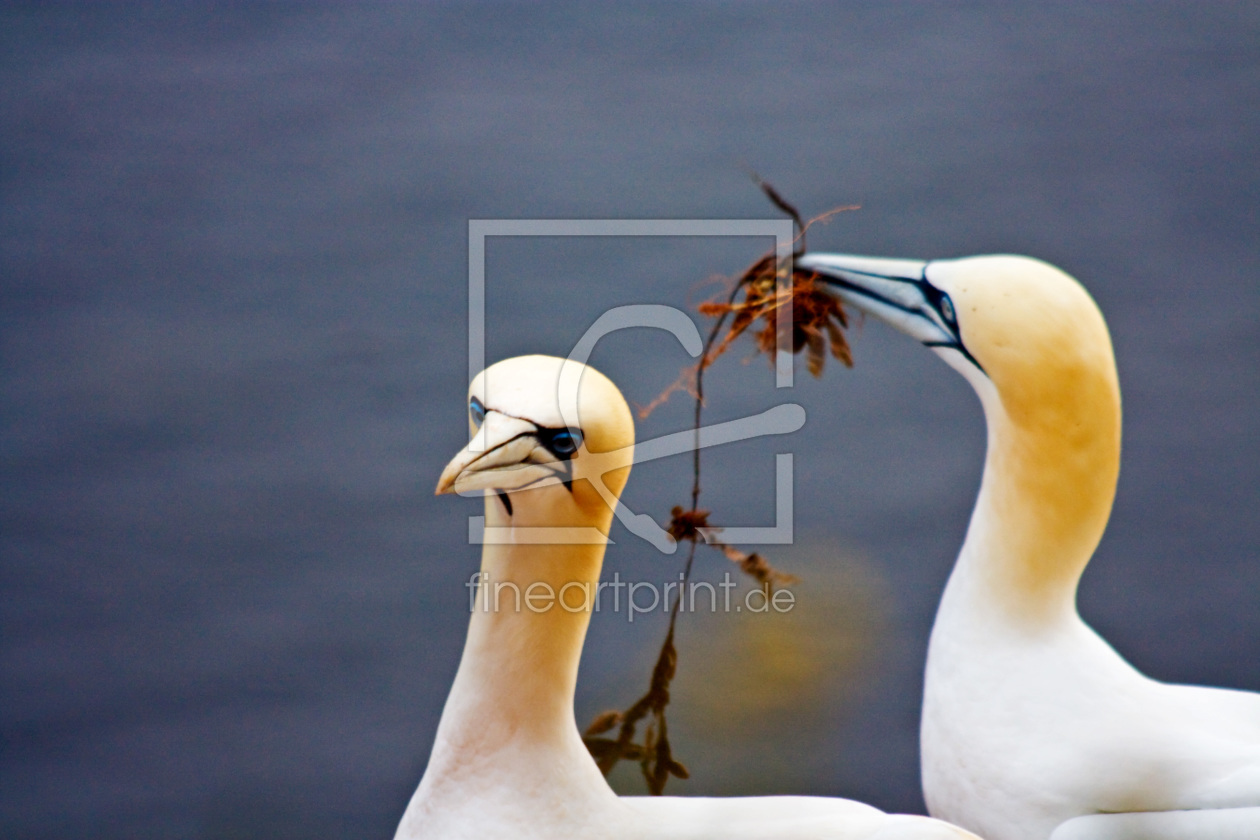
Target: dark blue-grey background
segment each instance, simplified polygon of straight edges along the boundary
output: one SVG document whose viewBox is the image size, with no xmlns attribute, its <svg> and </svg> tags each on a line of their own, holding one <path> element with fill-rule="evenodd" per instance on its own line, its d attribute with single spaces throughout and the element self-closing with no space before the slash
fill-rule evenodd
<svg viewBox="0 0 1260 840">
<path fill-rule="evenodd" d="M 1083 280 L 1110 319 L 1125 393 L 1125 447 L 1116 514 L 1081 587 L 1081 611 L 1136 664 L 1158 678 L 1260 689 L 1260 283 L 1260 7 L 1253 3 L 596 6 L 269 4 L 6 4 L 0 12 L 0 325 L 3 485 L 0 530 L 0 834 L 8 838 L 388 838 L 419 776 L 464 637 L 466 589 L 478 552 L 463 539 L 478 502 L 430 495 L 438 472 L 465 439 L 467 223 L 470 218 L 761 218 L 775 215 L 744 173 L 755 168 L 810 214 L 844 203 L 864 206 L 810 232 L 812 248 L 923 258 L 1010 250 L 1051 260 Z M 689 616 L 681 627 L 676 736 L 695 777 L 674 793 L 803 792 L 860 797 L 888 809 L 919 810 L 916 731 L 921 664 L 935 602 L 965 528 L 983 457 L 982 415 L 966 384 L 927 352 L 872 322 L 853 334 L 858 366 L 777 394 L 765 364 L 741 345 L 713 371 L 711 420 L 735 417 L 789 398 L 805 404 L 810 421 L 793 439 L 753 441 L 706 455 L 706 502 L 724 522 L 769 524 L 774 451 L 796 452 L 796 547 L 768 552 L 802 577 L 797 625 Z M 717 290 L 701 280 L 739 271 L 768 245 L 760 240 L 492 240 L 487 257 L 489 359 L 525 352 L 564 353 L 598 314 L 616 303 L 695 303 Z M 644 685 L 662 624 L 602 614 L 595 619 L 579 685 L 578 718 L 630 701 Z M 606 339 L 593 359 L 637 403 L 647 403 L 688 360 L 664 334 L 638 331 Z M 687 492 L 687 462 L 683 459 L 639 467 L 626 496 L 632 508 L 661 516 Z M 669 580 L 678 566 L 619 530 L 605 570 L 633 580 Z M 685 427 L 687 400 L 677 398 L 639 426 L 643 438 Z M 696 574 L 717 580 L 726 561 L 702 553 Z M 620 790 L 641 791 L 632 772 L 617 775 Z"/>
</svg>

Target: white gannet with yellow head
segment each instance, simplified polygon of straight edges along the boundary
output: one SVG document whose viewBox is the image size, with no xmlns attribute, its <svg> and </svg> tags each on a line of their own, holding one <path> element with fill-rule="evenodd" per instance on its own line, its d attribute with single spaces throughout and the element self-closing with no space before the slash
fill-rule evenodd
<svg viewBox="0 0 1260 840">
<path fill-rule="evenodd" d="M 925 816 L 890 815 L 855 801 L 814 797 L 714 798 L 618 797 L 607 784 L 579 736 L 573 705 L 579 660 L 593 605 L 614 506 L 634 460 L 633 417 L 617 388 L 599 372 L 578 362 L 545 356 L 527 356 L 500 361 L 475 377 L 468 398 L 473 439 L 444 469 L 436 492 L 485 493 L 486 529 L 479 584 L 462 659 L 444 709 L 427 769 L 397 829 L 397 840 L 463 838 L 554 838 L 783 840 L 963 840 L 974 835 Z"/>
<path fill-rule="evenodd" d="M 988 428 L 987 452 L 980 491 L 961 552 L 940 604 L 929 646 L 921 736 L 923 785 L 930 812 L 995 840 L 1226 840 L 1260 837 L 1260 695 L 1240 691 L 1162 684 L 1137 672 L 1079 618 L 1075 602 L 1078 581 L 1106 527 L 1115 491 L 1120 459 L 1121 401 L 1113 350 L 1104 318 L 1084 288 L 1063 271 L 1031 258 L 1001 255 L 926 262 L 811 253 L 797 260 L 797 267 L 816 271 L 846 300 L 932 348 L 971 383 L 981 400 Z"/>
</svg>

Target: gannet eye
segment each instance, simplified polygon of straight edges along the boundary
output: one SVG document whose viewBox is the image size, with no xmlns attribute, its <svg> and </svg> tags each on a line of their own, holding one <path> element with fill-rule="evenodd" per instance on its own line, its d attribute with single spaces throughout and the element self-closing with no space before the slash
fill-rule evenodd
<svg viewBox="0 0 1260 840">
<path fill-rule="evenodd" d="M 548 434 L 542 435 L 544 445 L 552 452 L 559 457 L 566 459 L 574 454 L 582 444 L 582 432 L 577 429 L 568 428 L 551 431 L 547 430 Z"/>
<path fill-rule="evenodd" d="M 951 300 L 948 295 L 942 295 L 939 304 L 941 313 L 947 321 L 954 322 L 956 319 L 955 311 Z"/>
<path fill-rule="evenodd" d="M 480 428 L 484 420 L 485 414 L 485 409 L 483 404 L 475 397 L 470 400 L 469 407 L 470 418 L 476 428 Z"/>
</svg>

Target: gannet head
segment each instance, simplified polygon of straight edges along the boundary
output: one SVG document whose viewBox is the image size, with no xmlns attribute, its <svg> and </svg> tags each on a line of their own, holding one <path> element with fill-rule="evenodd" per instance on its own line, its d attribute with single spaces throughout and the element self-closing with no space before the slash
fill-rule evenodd
<svg viewBox="0 0 1260 840">
<path fill-rule="evenodd" d="M 1108 399 L 1118 401 L 1114 356 L 1105 322 L 1093 299 L 1075 279 L 1049 264 L 1023 256 L 997 255 L 930 261 L 871 258 L 831 254 L 805 254 L 797 262 L 798 267 L 816 271 L 833 286 L 845 301 L 875 316 L 930 347 L 970 381 L 989 412 L 995 399 L 1014 422 L 1072 423 L 1071 416 L 1084 408 L 1084 403 L 1112 394 Z"/>
<path fill-rule="evenodd" d="M 545 519 L 549 525 L 576 520 L 610 521 L 615 500 L 625 485 L 633 458 L 634 430 L 631 411 L 616 386 L 594 368 L 563 358 L 536 355 L 510 358 L 490 366 L 474 379 L 467 393 L 471 441 L 444 469 L 436 487 L 437 494 L 497 495 L 509 519 Z"/>
<path fill-rule="evenodd" d="M 1119 387 L 1112 348 L 1104 319 L 1088 293 L 1070 276 L 1048 264 L 1024 257 L 1000 255 L 937 261 L 888 260 L 827 254 L 805 254 L 796 265 L 816 271 L 850 304 L 874 315 L 931 347 L 970 382 L 982 401 L 989 432 L 984 478 L 963 553 L 1000 557 L 1003 571 L 995 574 L 1007 595 L 1016 591 L 1026 597 L 1004 599 L 1027 616 L 1065 615 L 1071 610 L 1076 583 L 1106 527 L 1118 477 L 1121 423 Z"/>
</svg>

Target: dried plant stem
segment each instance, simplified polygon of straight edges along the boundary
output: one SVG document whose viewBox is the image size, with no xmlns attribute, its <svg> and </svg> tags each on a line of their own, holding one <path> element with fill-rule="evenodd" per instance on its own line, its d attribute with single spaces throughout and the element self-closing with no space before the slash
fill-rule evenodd
<svg viewBox="0 0 1260 840">
<path fill-rule="evenodd" d="M 692 572 L 698 542 L 694 530 L 689 535 L 689 545 L 679 590 L 672 601 L 667 632 L 654 667 L 648 691 L 623 713 L 606 713 L 594 720 L 584 739 L 605 776 L 623 759 L 638 760 L 650 792 L 654 795 L 662 794 L 670 775 L 688 779 L 689 774 L 685 767 L 674 759 L 669 743 L 665 709 L 670 700 L 669 687 L 676 670 L 677 654 L 674 643 L 675 629 L 683 592 Z M 703 405 L 703 376 L 710 354 L 728 314 L 724 313 L 716 321 L 705 340 L 701 360 L 696 369 L 694 389 L 695 399 L 694 418 L 693 479 L 690 516 L 691 521 L 704 517 L 698 509 L 701 486 L 700 435 Z M 643 746 L 633 744 L 637 725 L 647 714 L 651 716 Z M 616 740 L 596 737 L 618 725 L 620 726 Z M 728 302 L 733 302 L 740 288 L 738 284 L 732 291 Z M 681 519 L 677 507 L 674 513 L 674 521 Z"/>
<path fill-rule="evenodd" d="M 784 294 L 778 284 L 780 267 L 773 252 L 753 263 L 735 283 L 726 301 L 701 305 L 701 312 L 716 317 L 705 342 L 693 379 L 694 417 L 693 480 L 690 509 L 673 508 L 668 531 L 675 540 L 690 542 L 677 594 L 671 605 L 668 629 L 654 667 L 647 692 L 623 712 L 605 712 L 594 719 L 583 739 L 605 776 L 623 759 L 638 761 L 650 793 L 660 796 L 670 776 L 689 778 L 688 770 L 673 757 L 669 741 L 665 711 L 670 699 L 669 688 L 676 671 L 675 629 L 684 590 L 690 579 L 699 540 L 704 539 L 768 589 L 776 583 L 795 582 L 795 578 L 777 570 L 757 553 L 747 554 L 714 538 L 707 521 L 708 512 L 698 508 L 701 491 L 701 456 L 700 437 L 704 399 L 704 371 L 758 318 L 766 322 L 757 335 L 758 349 L 773 356 L 788 338 L 793 353 L 808 347 L 809 371 L 817 377 L 822 371 L 825 330 L 833 356 L 848 366 L 853 364 L 841 329 L 848 323 L 840 301 L 816 283 L 813 272 L 790 271 L 790 289 Z M 772 187 L 754 174 L 754 178 L 767 197 L 794 221 L 797 230 L 793 258 L 801 255 L 805 248 L 805 232 L 812 223 L 849 208 L 841 208 L 804 224 L 798 211 Z M 782 323 L 777 311 L 790 300 L 794 304 L 791 322 Z M 639 722 L 649 716 L 642 745 L 633 742 Z M 647 407 L 649 411 L 680 387 L 677 381 Z M 718 341 L 730 315 L 735 315 L 728 334 Z M 618 726 L 617 738 L 601 737 Z M 744 303 L 736 303 L 741 291 L 745 296 Z"/>
</svg>

